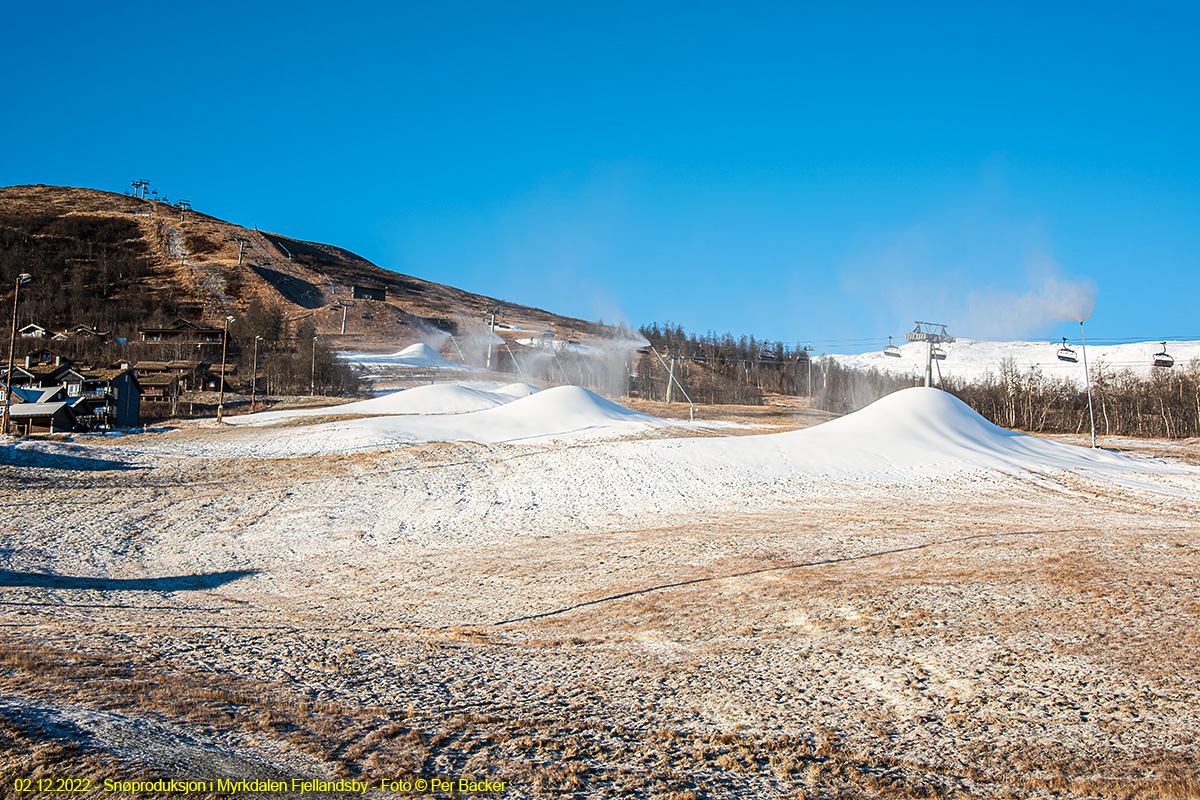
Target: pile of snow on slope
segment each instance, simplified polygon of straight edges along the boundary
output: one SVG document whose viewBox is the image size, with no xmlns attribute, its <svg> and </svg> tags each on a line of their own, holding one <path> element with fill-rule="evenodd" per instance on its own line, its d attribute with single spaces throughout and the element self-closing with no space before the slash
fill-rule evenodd
<svg viewBox="0 0 1200 800">
<path fill-rule="evenodd" d="M 751 473 L 762 479 L 818 476 L 888 481 L 950 474 L 963 471 L 996 470 L 1012 473 L 1039 470 L 1072 470 L 1100 473 L 1178 471 L 1157 462 L 1042 439 L 995 426 L 954 396 L 936 389 L 920 387 L 898 391 L 853 414 L 804 430 L 753 437 L 646 442 L 664 460 L 678 461 L 718 473 L 731 472 Z"/>
<path fill-rule="evenodd" d="M 231 425 L 249 425 L 266 424 L 300 417 L 349 414 L 373 416 L 407 414 L 457 414 L 483 410 L 505 404 L 534 393 L 537 389 L 527 384 L 516 383 L 491 391 L 455 384 L 438 384 L 416 387 L 345 405 L 262 412 L 224 418 Z"/>
<path fill-rule="evenodd" d="M 395 353 L 387 354 L 377 354 L 358 352 L 340 353 L 337 358 L 357 366 L 384 366 L 405 368 L 438 369 L 465 371 L 477 371 L 478 368 L 457 363 L 449 360 L 424 343 L 416 343 Z"/>
<path fill-rule="evenodd" d="M 314 454 L 374 451 L 404 444 L 447 441 L 472 441 L 484 443 L 537 443 L 555 440 L 607 438 L 644 432 L 664 424 L 657 418 L 627 409 L 581 387 L 561 386 L 520 397 L 484 410 L 455 414 L 405 414 L 325 423 L 302 427 L 264 430 L 254 438 L 243 436 L 207 445 L 225 454 L 258 457 L 283 457 Z M 322 413 L 338 412 L 344 407 L 322 409 Z M 518 385 L 508 388 L 515 394 L 524 390 Z"/>
</svg>

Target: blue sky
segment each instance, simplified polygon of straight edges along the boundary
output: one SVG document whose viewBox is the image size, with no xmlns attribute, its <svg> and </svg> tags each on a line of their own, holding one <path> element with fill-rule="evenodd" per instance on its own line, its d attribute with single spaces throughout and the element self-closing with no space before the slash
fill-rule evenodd
<svg viewBox="0 0 1200 800">
<path fill-rule="evenodd" d="M 1076 337 L 1079 325 L 1063 322 L 1096 299 L 1089 339 L 1200 337 L 1200 113 L 1198 103 L 1200 5 L 885 3 L 190 3 L 106 5 L 69 2 L 7 9 L 4 73 L 12 77 L 0 139 L 0 184 L 48 183 L 122 191 L 137 177 L 211 215 L 287 235 L 345 246 L 386 268 L 574 316 L 640 324 L 657 320 L 852 353 L 903 336 L 916 319 L 949 322 L 954 334 L 982 338 Z"/>
</svg>

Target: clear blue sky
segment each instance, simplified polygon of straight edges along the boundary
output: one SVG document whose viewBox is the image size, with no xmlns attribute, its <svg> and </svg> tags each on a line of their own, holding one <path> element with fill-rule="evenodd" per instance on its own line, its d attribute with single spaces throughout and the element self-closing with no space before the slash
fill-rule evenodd
<svg viewBox="0 0 1200 800">
<path fill-rule="evenodd" d="M 890 334 L 900 339 L 916 319 L 950 322 L 956 335 L 997 338 L 1077 336 L 1079 327 L 1054 320 L 1094 288 L 1097 300 L 1088 338 L 1200 336 L 1200 47 L 1200 4 L 738 3 L 98 3 L 17 4 L 5 11 L 5 116 L 0 131 L 0 184 L 48 183 L 122 191 L 137 177 L 211 215 L 283 234 L 345 246 L 386 268 L 587 319 L 678 322 L 690 330 L 743 333 L 840 352 L 873 349 Z"/>
</svg>

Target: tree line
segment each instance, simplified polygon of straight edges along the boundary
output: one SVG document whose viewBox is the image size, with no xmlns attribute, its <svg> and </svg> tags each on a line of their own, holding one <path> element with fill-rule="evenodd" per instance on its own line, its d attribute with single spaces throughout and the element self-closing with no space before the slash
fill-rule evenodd
<svg viewBox="0 0 1200 800">
<path fill-rule="evenodd" d="M 653 349 L 639 356 L 630 394 L 652 400 L 666 400 L 668 376 L 674 363 L 675 377 L 695 403 L 761 405 L 766 394 L 810 396 L 813 407 L 843 414 L 858 410 L 888 394 L 920 383 L 920 378 L 846 366 L 827 356 L 813 358 L 803 347 L 729 334 L 688 334 L 680 325 L 655 323 L 639 329 Z M 1102 360 L 1090 366 L 1093 411 L 1098 435 L 1181 438 L 1200 437 L 1200 360 L 1170 368 L 1152 367 L 1149 376 L 1107 366 Z M 1037 366 L 1022 371 L 1011 357 L 997 365 L 997 370 L 973 381 L 947 376 L 942 387 L 998 426 L 1038 433 L 1088 433 L 1091 426 L 1086 388 L 1064 378 L 1049 377 Z"/>
</svg>

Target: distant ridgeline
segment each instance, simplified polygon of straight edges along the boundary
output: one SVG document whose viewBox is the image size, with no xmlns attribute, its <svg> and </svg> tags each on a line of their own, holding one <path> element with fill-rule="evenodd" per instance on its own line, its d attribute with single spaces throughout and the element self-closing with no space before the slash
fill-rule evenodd
<svg viewBox="0 0 1200 800">
<path fill-rule="evenodd" d="M 813 407 L 844 414 L 857 410 L 890 393 L 914 385 L 914 378 L 872 368 L 853 368 L 827 356 L 813 358 L 805 349 L 743 336 L 686 333 L 681 326 L 656 323 L 639 329 L 653 347 L 639 357 L 631 394 L 651 400 L 666 400 L 670 370 L 694 402 L 704 404 L 762 404 L 765 394 L 812 397 Z M 1145 378 L 1128 369 L 1114 370 L 1101 364 L 1090 365 L 1097 432 L 1101 435 L 1184 438 L 1200 436 L 1200 362 L 1166 368 L 1155 366 Z M 1066 379 L 1047 376 L 1035 368 L 1022 372 L 1010 362 L 999 364 L 996 373 L 972 380 L 947 376 L 942 386 L 993 423 L 1010 428 L 1049 433 L 1087 433 L 1090 428 L 1086 389 Z"/>
</svg>

